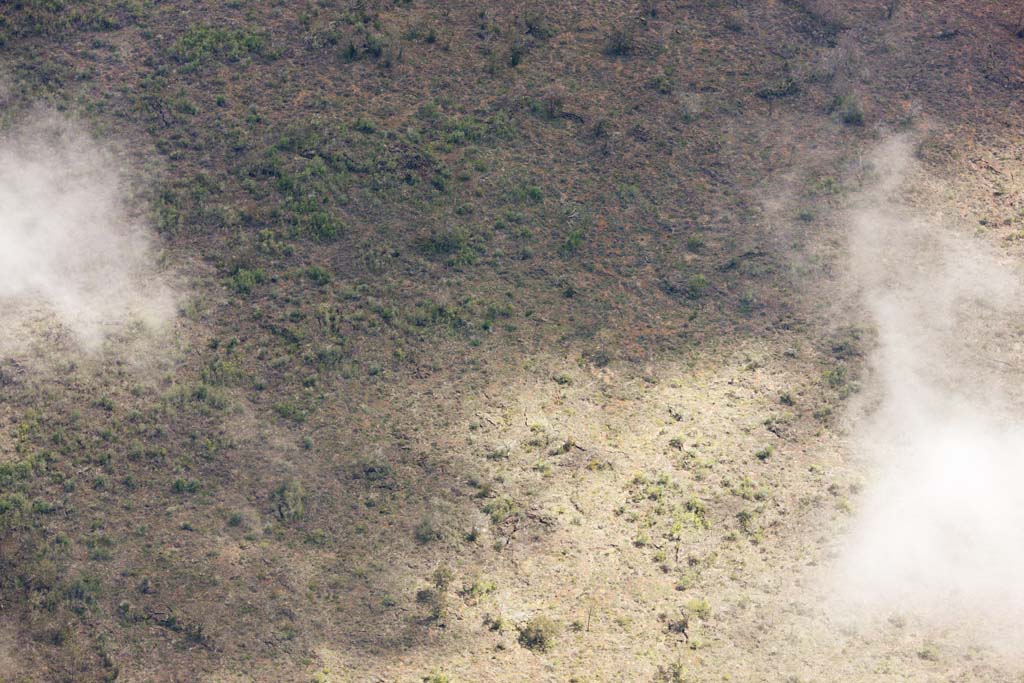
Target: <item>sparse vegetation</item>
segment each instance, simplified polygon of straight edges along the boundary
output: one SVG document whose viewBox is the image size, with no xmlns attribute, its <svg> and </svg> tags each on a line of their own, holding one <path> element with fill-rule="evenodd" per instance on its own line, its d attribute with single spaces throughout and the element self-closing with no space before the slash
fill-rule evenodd
<svg viewBox="0 0 1024 683">
<path fill-rule="evenodd" d="M 254 681 L 400 679 L 432 683 L 555 675 L 571 680 L 698 681 L 800 661 L 814 680 L 835 676 L 834 660 L 860 657 L 909 680 L 948 676 L 966 660 L 955 632 L 940 643 L 865 634 L 853 655 L 803 631 L 821 626 L 815 610 L 778 584 L 778 572 L 828 564 L 829 539 L 863 503 L 853 482 L 865 480 L 836 437 L 848 400 L 866 384 L 874 334 L 834 320 L 838 265 L 846 262 L 840 214 L 874 171 L 859 160 L 876 131 L 922 126 L 919 160 L 946 190 L 927 195 L 930 211 L 968 215 L 1011 259 L 1020 247 L 1012 158 L 1021 80 L 1013 69 L 1021 23 L 996 4 L 885 2 L 872 10 L 813 0 L 751 6 L 647 1 L 628 6 L 328 0 L 307 3 L 22 0 L 0 4 L 0 153 L 20 127 L 50 116 L 72 120 L 70 138 L 95 136 L 119 174 L 117 190 L 94 201 L 116 203 L 176 290 L 167 329 L 150 329 L 145 305 L 122 331 L 97 330 L 96 349 L 81 348 L 39 310 L 15 345 L 0 333 L 0 678 L 86 682 L 138 677 L 216 678 L 242 673 Z M 766 613 L 799 636 L 760 649 L 743 647 Z M 1003 674 L 984 651 L 970 651 L 971 666 Z"/>
</svg>

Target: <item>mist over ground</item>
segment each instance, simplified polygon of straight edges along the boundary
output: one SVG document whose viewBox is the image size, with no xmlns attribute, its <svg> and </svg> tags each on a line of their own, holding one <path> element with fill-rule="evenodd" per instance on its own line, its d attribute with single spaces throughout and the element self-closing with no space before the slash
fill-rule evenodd
<svg viewBox="0 0 1024 683">
<path fill-rule="evenodd" d="M 0 348 L 11 350 L 65 331 L 82 349 L 97 350 L 108 336 L 125 331 L 129 325 L 141 330 L 162 326 L 174 314 L 174 296 L 158 266 L 149 231 L 143 223 L 132 216 L 126 205 L 125 180 L 112 156 L 74 124 L 52 112 L 36 112 L 33 118 L 0 133 Z"/>
<path fill-rule="evenodd" d="M 984 643 L 1012 647 L 1024 641 L 1019 621 L 1024 615 L 1024 597 L 1017 583 L 1024 567 L 1024 507 L 1020 503 L 1024 434 L 1020 406 L 1007 377 L 1019 352 L 1019 278 L 982 241 L 904 201 L 919 184 L 903 182 L 917 174 L 909 139 L 895 138 L 877 147 L 868 166 L 876 177 L 850 214 L 851 274 L 877 332 L 865 394 L 869 406 L 854 427 L 854 448 L 874 462 L 875 473 L 861 500 L 854 528 L 841 558 L 840 599 L 842 606 L 883 618 L 901 612 L 913 613 L 934 624 L 968 628 Z M 928 206 L 927 195 L 919 195 L 913 204 Z"/>
</svg>

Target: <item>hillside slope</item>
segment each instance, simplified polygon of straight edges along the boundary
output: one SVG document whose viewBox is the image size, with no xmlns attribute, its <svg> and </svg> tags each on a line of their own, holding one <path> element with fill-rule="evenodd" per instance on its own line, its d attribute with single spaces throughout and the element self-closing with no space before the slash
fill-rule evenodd
<svg viewBox="0 0 1024 683">
<path fill-rule="evenodd" d="M 920 203 L 972 226 L 1012 259 L 1020 256 L 1023 48 L 1017 11 L 994 2 L 492 2 L 24 0 L 0 5 L 0 76 L 4 141 L 53 112 L 109 149 L 125 179 L 129 212 L 153 228 L 163 274 L 179 295 L 173 330 L 146 342 L 123 332 L 92 353 L 59 329 L 43 329 L 0 359 L 0 681 L 429 681 L 1012 680 L 1013 666 L 955 633 L 936 634 L 902 617 L 867 631 L 840 628 L 820 607 L 815 580 L 857 507 L 866 467 L 846 445 L 843 415 L 861 385 L 872 336 L 840 282 L 845 260 L 844 205 L 864 180 L 863 153 L 891 131 L 909 131 L 924 169 L 942 191 Z"/>
</svg>

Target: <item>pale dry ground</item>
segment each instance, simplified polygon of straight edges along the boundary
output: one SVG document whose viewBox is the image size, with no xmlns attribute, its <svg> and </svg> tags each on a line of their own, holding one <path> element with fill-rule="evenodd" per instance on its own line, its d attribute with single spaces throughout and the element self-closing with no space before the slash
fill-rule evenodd
<svg viewBox="0 0 1024 683">
<path fill-rule="evenodd" d="M 988 663 L 992 657 L 956 632 L 936 633 L 896 614 L 878 615 L 879 624 L 847 624 L 823 607 L 830 564 L 850 517 L 849 485 L 861 482 L 864 470 L 842 446 L 841 437 L 802 424 L 788 441 L 765 438 L 763 416 L 779 413 L 777 396 L 785 388 L 800 402 L 813 391 L 801 387 L 818 374 L 812 362 L 785 356 L 791 340 L 784 337 L 722 350 L 719 362 L 651 369 L 657 385 L 609 372 L 576 375 L 579 388 L 557 389 L 544 375 L 492 388 L 491 399 L 465 412 L 495 420 L 467 442 L 468 450 L 480 453 L 494 443 L 515 444 L 511 452 L 506 483 L 514 498 L 529 500 L 529 509 L 552 518 L 553 532 L 538 523 L 520 531 L 506 549 L 486 562 L 452 558 L 459 582 L 471 583 L 476 572 L 495 581 L 498 591 L 473 606 L 456 599 L 447 633 L 436 633 L 425 647 L 397 656 L 379 656 L 360 661 L 324 643 L 311 673 L 327 670 L 326 680 L 414 681 L 431 670 L 446 672 L 453 680 L 650 681 L 659 667 L 680 661 L 687 680 L 792 681 L 1012 680 L 1011 674 Z M 633 546 L 638 524 L 614 511 L 628 504 L 635 473 L 666 474 L 678 489 L 665 496 L 677 503 L 696 494 L 708 504 L 711 529 L 687 531 L 680 546 L 681 567 L 663 574 L 651 549 Z M 581 633 L 564 628 L 551 654 L 539 656 L 517 645 L 512 625 L 544 613 L 567 626 L 576 620 L 585 626 Z M 569 435 L 586 449 L 546 458 L 543 450 L 525 453 L 520 445 L 531 437 L 526 424 L 545 426 L 554 446 Z M 677 618 L 682 607 L 693 598 L 707 598 L 712 614 L 705 620 L 692 618 L 689 643 L 667 630 L 664 617 Z M 723 490 L 722 479 L 740 479 L 745 473 L 770 492 L 768 501 L 752 503 Z M 737 529 L 735 513 L 753 508 L 764 538 L 756 545 L 741 531 L 733 541 L 726 536 Z M 679 454 L 666 445 L 673 434 L 705 465 L 689 471 L 678 468 Z M 550 487 L 525 464 L 547 458 L 563 484 Z M 507 633 L 494 635 L 481 624 L 483 613 L 500 614 L 511 623 Z M 752 455 L 768 441 L 776 451 L 763 466 Z M 681 574 L 697 574 L 692 587 L 682 592 L 674 587 Z M 596 460 L 613 463 L 610 470 L 590 471 L 586 465 Z M 671 565 L 675 546 L 651 533 L 653 542 L 668 549 Z M 921 658 L 932 643 L 939 661 Z M 485 531 L 480 542 L 487 545 L 496 539 Z M 677 422 L 668 408 L 683 416 Z"/>
<path fill-rule="evenodd" d="M 822 357 L 806 340 L 827 338 L 841 323 L 866 325 L 863 311 L 853 308 L 855 284 L 802 271 L 812 331 L 779 330 L 770 336 L 702 347 L 685 360 L 658 363 L 633 372 L 575 367 L 573 357 L 529 359 L 522 370 L 496 380 L 477 398 L 464 402 L 445 445 L 466 457 L 466 469 L 502 482 L 497 488 L 538 516 L 508 540 L 490 533 L 485 515 L 478 519 L 483 546 L 498 541 L 504 548 L 484 561 L 451 558 L 459 582 L 469 585 L 478 574 L 496 582 L 496 593 L 474 604 L 456 599 L 447 629 L 436 632 L 424 648 L 359 661 L 325 643 L 309 672 L 326 680 L 417 680 L 432 670 L 456 680 L 624 681 L 673 680 L 662 668 L 678 661 L 683 681 L 1016 681 L 1024 669 L 1012 648 L 995 648 L 978 615 L 962 614 L 960 620 L 933 622 L 895 609 L 856 614 L 834 599 L 836 561 L 857 511 L 860 491 L 872 478 L 870 457 L 857 451 L 850 435 L 879 396 L 870 374 L 850 404 L 837 403 L 824 387 Z M 663 505 L 671 509 L 695 495 L 707 504 L 710 529 L 687 528 L 678 546 L 664 537 L 665 523 L 633 477 L 668 477 Z M 949 221 L 971 190 L 933 175 L 919 174 L 907 191 L 906 201 L 926 208 L 939 229 L 965 230 L 962 222 Z M 540 613 L 553 617 L 564 626 L 552 653 L 540 656 L 516 645 L 514 626 Z M 845 273 L 841 210 L 834 217 L 841 231 L 814 237 L 808 249 Z M 708 617 L 691 617 L 688 642 L 665 626 L 695 599 L 708 600 Z M 1020 346 L 1001 344 L 990 331 L 975 329 L 971 342 L 1004 349 L 1004 363 L 1018 361 Z M 484 613 L 501 615 L 510 623 L 505 634 L 493 634 L 480 623 Z M 745 499 L 736 486 L 745 476 L 765 499 Z M 824 424 L 810 414 L 829 402 L 840 412 Z M 489 461 L 484 454 L 506 447 L 509 460 Z M 746 532 L 736 518 L 743 510 L 753 513 Z M 774 452 L 762 463 L 754 454 L 769 445 Z M 989 239 L 1003 254 L 1016 244 Z M 537 462 L 545 462 L 554 475 L 535 471 Z M 551 378 L 564 372 L 570 380 L 562 386 Z M 629 541 L 647 532 L 645 548 Z M 793 406 L 779 404 L 783 392 L 792 396 Z M 685 590 L 675 589 L 681 576 L 690 580 Z M 657 549 L 668 551 L 666 562 L 654 557 Z M 777 434 L 765 429 L 772 417 Z M 681 450 L 668 443 L 681 438 Z"/>
</svg>

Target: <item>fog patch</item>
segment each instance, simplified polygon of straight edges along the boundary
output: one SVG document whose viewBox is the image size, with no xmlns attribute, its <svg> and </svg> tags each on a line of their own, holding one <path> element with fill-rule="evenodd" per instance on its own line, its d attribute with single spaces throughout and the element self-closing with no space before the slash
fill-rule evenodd
<svg viewBox="0 0 1024 683">
<path fill-rule="evenodd" d="M 114 156 L 65 118 L 51 112 L 35 112 L 34 120 L 0 131 L 0 351 L 8 353 L 34 345 L 69 341 L 78 349 L 93 353 L 113 336 L 137 336 L 162 329 L 174 316 L 175 300 L 166 269 L 161 267 L 150 230 L 129 205 L 128 177 Z"/>
<path fill-rule="evenodd" d="M 837 605 L 844 616 L 888 617 L 896 612 L 919 616 L 925 624 L 965 629 L 986 643 L 1019 650 L 1024 641 L 1024 590 L 1019 583 L 1024 571 L 1024 404 L 1021 400 L 1019 369 L 1023 367 L 1019 274 L 980 239 L 956 225 L 928 213 L 929 199 L 920 182 L 904 183 L 907 177 L 923 178 L 913 159 L 911 142 L 901 137 L 879 146 L 866 166 L 873 177 L 850 211 L 851 276 L 878 337 L 869 362 L 861 415 L 853 423 L 853 447 L 872 462 L 872 473 L 839 559 Z"/>
</svg>

